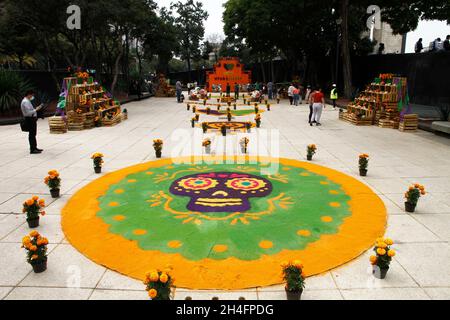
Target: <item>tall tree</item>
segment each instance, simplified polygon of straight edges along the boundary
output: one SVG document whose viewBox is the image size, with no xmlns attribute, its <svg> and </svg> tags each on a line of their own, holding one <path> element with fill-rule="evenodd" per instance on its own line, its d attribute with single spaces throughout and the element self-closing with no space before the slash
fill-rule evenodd
<svg viewBox="0 0 450 320">
<path fill-rule="evenodd" d="M 193 58 L 197 58 L 201 56 L 200 45 L 205 33 L 204 23 L 208 18 L 208 13 L 203 8 L 203 4 L 200 2 L 194 2 L 194 0 L 188 0 L 184 3 L 180 1 L 171 4 L 171 9 L 176 11 L 177 15 L 175 19 L 175 23 L 180 35 L 180 41 L 181 57 L 188 62 L 187 63 L 189 78 L 189 82 L 191 79 L 191 64 Z"/>
</svg>

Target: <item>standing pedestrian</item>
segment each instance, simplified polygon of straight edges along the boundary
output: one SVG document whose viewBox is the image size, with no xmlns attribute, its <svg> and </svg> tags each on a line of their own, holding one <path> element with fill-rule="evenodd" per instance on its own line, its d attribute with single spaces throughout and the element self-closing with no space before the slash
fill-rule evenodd
<svg viewBox="0 0 450 320">
<path fill-rule="evenodd" d="M 422 44 L 423 39 L 421 37 L 417 42 L 415 46 L 415 53 L 421 53 L 423 49 L 423 42 Z"/>
<path fill-rule="evenodd" d="M 34 99 L 34 91 L 29 89 L 26 93 L 21 103 L 21 109 L 24 119 L 26 128 L 28 129 L 29 135 L 28 137 L 30 149 L 30 154 L 40 154 L 44 150 L 37 148 L 37 142 L 36 138 L 37 132 L 37 122 L 38 112 L 43 108 L 42 104 L 35 109 L 32 103 Z"/>
<path fill-rule="evenodd" d="M 177 102 L 179 103 L 183 102 L 181 101 L 182 89 L 182 85 L 180 81 L 177 81 L 176 84 L 176 88 Z"/>
<path fill-rule="evenodd" d="M 235 100 L 237 101 L 239 99 L 240 89 L 240 85 L 237 83 L 235 83 L 234 88 Z"/>
<path fill-rule="evenodd" d="M 274 90 L 273 82 L 271 81 L 267 84 L 268 92 L 268 96 L 271 101 L 273 98 L 273 91 L 274 93 L 273 88 Z"/>
<path fill-rule="evenodd" d="M 294 85 L 292 83 L 288 89 L 288 95 L 290 103 L 290 105 L 294 105 L 293 104 L 294 97 L 293 92 L 295 89 Z"/>
<path fill-rule="evenodd" d="M 444 45 L 444 50 L 446 51 L 450 51 L 450 35 L 447 35 L 446 40 L 444 42 L 443 47 Z"/>
<path fill-rule="evenodd" d="M 294 105 L 297 106 L 299 105 L 300 95 L 300 91 L 296 86 L 293 91 L 293 97 Z"/>
<path fill-rule="evenodd" d="M 231 87 L 230 83 L 227 83 L 226 88 L 226 96 L 229 97 L 230 97 L 231 93 Z"/>
<path fill-rule="evenodd" d="M 333 104 L 333 108 L 336 109 L 338 97 L 337 86 L 336 84 L 333 84 L 333 87 L 330 94 L 330 99 L 332 100 Z"/>
<path fill-rule="evenodd" d="M 314 122 L 317 126 L 321 126 L 321 125 L 320 121 L 324 105 L 325 105 L 325 98 L 321 88 L 320 88 L 312 95 L 313 105 L 313 112 L 312 121 L 310 124 L 312 127 Z"/>
</svg>

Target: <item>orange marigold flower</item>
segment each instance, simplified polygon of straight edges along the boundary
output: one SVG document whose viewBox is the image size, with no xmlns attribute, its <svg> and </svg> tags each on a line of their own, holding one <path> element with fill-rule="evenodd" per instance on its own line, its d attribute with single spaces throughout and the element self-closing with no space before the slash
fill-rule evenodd
<svg viewBox="0 0 450 320">
<path fill-rule="evenodd" d="M 169 278 L 167 274 L 163 273 L 160 277 L 160 279 L 161 283 L 166 284 L 168 282 Z"/>
<path fill-rule="evenodd" d="M 381 248 L 378 248 L 377 250 L 377 254 L 379 254 L 381 256 L 387 255 L 385 254 L 387 253 L 385 249 Z"/>
<path fill-rule="evenodd" d="M 34 200 L 33 199 L 29 199 L 24 203 L 28 206 L 32 206 L 34 204 Z"/>
<path fill-rule="evenodd" d="M 150 289 L 148 293 L 150 297 L 151 298 L 153 299 L 156 298 L 158 294 L 157 290 L 153 289 L 151 289 L 151 291 Z"/>
<path fill-rule="evenodd" d="M 388 252 L 388 256 L 390 257 L 394 257 L 396 254 L 397 253 L 393 250 L 389 250 Z"/>
<path fill-rule="evenodd" d="M 151 273 L 149 278 L 151 282 L 155 282 L 159 281 L 159 276 L 158 272 L 153 272 Z"/>
<path fill-rule="evenodd" d="M 38 247 L 37 249 L 37 246 L 33 245 L 29 247 L 29 250 L 33 252 L 37 251 Z"/>
<path fill-rule="evenodd" d="M 33 255 L 31 258 L 31 260 L 35 260 L 39 258 L 39 256 L 37 255 Z"/>
<path fill-rule="evenodd" d="M 29 236 L 34 238 L 39 236 L 39 233 L 37 231 L 33 231 L 31 232 L 30 232 Z"/>
<path fill-rule="evenodd" d="M 39 200 L 39 197 L 38 196 L 34 196 L 33 195 L 32 200 L 37 201 Z"/>
</svg>

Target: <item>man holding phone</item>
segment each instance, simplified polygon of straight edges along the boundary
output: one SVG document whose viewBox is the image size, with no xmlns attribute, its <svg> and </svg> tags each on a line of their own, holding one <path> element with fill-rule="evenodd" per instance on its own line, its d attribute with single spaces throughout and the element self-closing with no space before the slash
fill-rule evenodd
<svg viewBox="0 0 450 320">
<path fill-rule="evenodd" d="M 43 104 L 39 106 L 35 109 L 32 103 L 34 99 L 34 91 L 30 90 L 26 92 L 26 93 L 24 98 L 21 103 L 21 109 L 25 122 L 26 128 L 28 129 L 29 135 L 30 154 L 39 154 L 43 152 L 43 150 L 37 148 L 37 142 L 36 138 L 37 132 L 37 126 L 38 112 L 43 108 Z"/>
</svg>

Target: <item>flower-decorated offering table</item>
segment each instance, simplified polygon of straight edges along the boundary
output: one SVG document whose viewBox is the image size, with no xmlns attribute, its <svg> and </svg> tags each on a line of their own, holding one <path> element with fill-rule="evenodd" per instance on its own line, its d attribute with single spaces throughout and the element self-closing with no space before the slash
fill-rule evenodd
<svg viewBox="0 0 450 320">
<path fill-rule="evenodd" d="M 356 125 L 376 125 L 383 128 L 387 128 L 398 129 L 400 121 L 400 111 L 408 102 L 407 83 L 407 79 L 402 77 L 397 77 L 392 74 L 382 74 L 370 84 L 366 88 L 347 108 L 347 111 L 340 114 L 340 119 Z"/>
<path fill-rule="evenodd" d="M 120 123 L 123 119 L 120 103 L 114 99 L 103 87 L 85 72 L 78 72 L 75 77 L 69 77 L 64 79 L 63 84 L 63 91 L 60 96 L 60 100 L 58 104 L 57 115 L 63 115 L 60 117 L 56 117 L 49 120 L 49 124 L 51 133 L 66 133 L 61 121 L 67 121 L 67 129 L 70 131 L 79 131 L 93 128 L 97 126 L 112 126 Z M 63 116 L 67 114 L 67 119 Z"/>
</svg>

